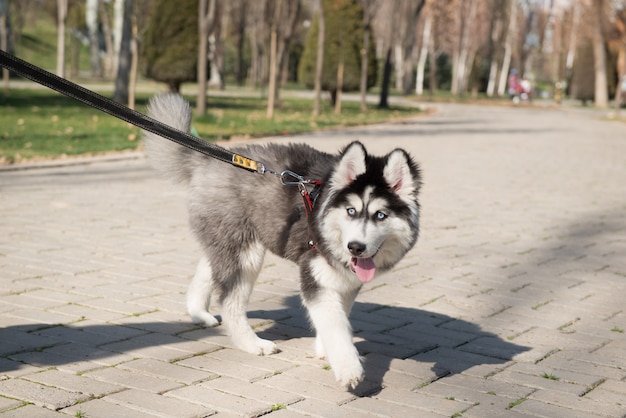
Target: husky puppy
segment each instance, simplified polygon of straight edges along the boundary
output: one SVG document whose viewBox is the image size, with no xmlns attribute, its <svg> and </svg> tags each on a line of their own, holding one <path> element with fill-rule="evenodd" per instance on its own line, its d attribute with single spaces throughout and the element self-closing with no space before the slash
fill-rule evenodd
<svg viewBox="0 0 626 418">
<path fill-rule="evenodd" d="M 352 340 L 352 331 L 348 316 L 360 288 L 377 274 L 391 269 L 417 241 L 420 210 L 417 197 L 421 182 L 418 166 L 404 150 L 396 149 L 382 157 L 370 156 L 360 142 L 352 142 L 336 155 L 321 152 L 303 144 L 245 146 L 231 150 L 264 163 L 267 167 L 290 170 L 306 178 L 321 180 L 313 211 L 305 211 L 298 186 L 284 186 L 273 176 L 256 175 L 191 150 L 149 132 L 144 132 L 145 150 L 154 167 L 173 180 L 187 184 L 190 226 L 201 247 L 203 254 L 187 292 L 187 310 L 193 321 L 211 327 L 220 323 L 208 310 L 213 294 L 221 306 L 222 318 L 236 348 L 258 355 L 267 355 L 279 351 L 273 342 L 259 338 L 249 325 L 246 313 L 248 302 L 267 250 L 300 265 L 302 299 L 316 332 L 316 355 L 327 358 L 338 382 L 347 389 L 355 388 L 364 376 L 361 360 Z M 188 103 L 177 94 L 162 94 L 150 100 L 148 112 L 151 117 L 185 132 L 190 131 L 191 111 Z"/>
</svg>

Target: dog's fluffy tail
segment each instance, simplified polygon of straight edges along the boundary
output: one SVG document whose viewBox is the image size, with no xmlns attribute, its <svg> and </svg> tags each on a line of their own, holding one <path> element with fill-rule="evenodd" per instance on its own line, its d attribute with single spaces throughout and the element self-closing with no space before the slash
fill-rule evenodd
<svg viewBox="0 0 626 418">
<path fill-rule="evenodd" d="M 193 151 L 172 141 L 150 132 L 144 131 L 143 138 L 145 151 L 152 165 L 167 178 L 177 182 L 188 182 L 191 175 L 192 155 Z M 191 126 L 191 109 L 189 103 L 178 94 L 166 93 L 153 97 L 148 103 L 148 115 L 152 118 L 179 130 L 189 133 Z"/>
</svg>

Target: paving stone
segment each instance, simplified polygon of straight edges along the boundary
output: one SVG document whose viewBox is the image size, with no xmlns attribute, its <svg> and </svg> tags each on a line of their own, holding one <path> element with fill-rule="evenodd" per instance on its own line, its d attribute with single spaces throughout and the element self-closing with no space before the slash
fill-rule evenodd
<svg viewBox="0 0 626 418">
<path fill-rule="evenodd" d="M 236 414 L 242 414 L 246 416 L 258 416 L 271 412 L 272 405 L 251 399 L 225 393 L 203 385 L 202 384 L 192 386 L 188 386 L 168 392 L 166 396 L 204 406 L 214 409 L 220 412 L 226 412 Z"/>
<path fill-rule="evenodd" d="M 586 396 L 582 397 L 574 394 L 549 390 L 538 390 L 529 396 L 529 398 L 560 407 L 607 417 L 623 416 L 626 412 L 626 404 L 614 402 L 615 397 L 611 396 L 599 401 L 593 399 Z"/>
<path fill-rule="evenodd" d="M 0 398 L 0 412 L 2 412 L 18 408 L 19 407 L 24 405 L 24 402 L 18 400 L 1 397 Z"/>
<path fill-rule="evenodd" d="M 159 393 L 177 388 L 183 386 L 180 383 L 132 372 L 118 368 L 104 368 L 106 369 L 95 370 L 84 374 L 84 376 L 98 380 L 129 388 L 138 389 L 148 391 L 155 393 Z"/>
<path fill-rule="evenodd" d="M 275 388 L 268 388 L 255 383 L 242 382 L 241 380 L 228 377 L 220 377 L 203 383 L 203 386 L 215 389 L 215 390 L 244 398 L 251 399 L 272 405 L 279 405 L 288 406 L 304 399 L 302 396 L 287 392 L 284 392 Z"/>
<path fill-rule="evenodd" d="M 77 392 L 51 387 L 20 379 L 0 380 L 0 395 L 10 398 L 17 399 L 53 410 L 57 410 L 88 399 L 90 395 Z"/>
<path fill-rule="evenodd" d="M 147 358 L 143 359 L 139 359 L 124 363 L 118 366 L 118 368 L 137 372 L 159 378 L 168 379 L 188 385 L 217 378 L 217 374 L 211 373 L 183 366 L 179 364 Z"/>
<path fill-rule="evenodd" d="M 4 418 L 21 418 L 25 417 L 32 418 L 57 418 L 68 417 L 65 414 L 31 404 L 27 404 L 21 407 L 3 412 L 1 416 Z"/>
<path fill-rule="evenodd" d="M 181 418 L 186 417 L 202 417 L 212 415 L 215 411 L 205 406 L 195 404 L 166 396 L 163 396 L 138 390 L 131 389 L 125 391 L 119 392 L 106 397 L 106 401 L 138 411 L 163 417 Z"/>
<path fill-rule="evenodd" d="M 95 399 L 76 405 L 74 405 L 63 410 L 65 412 L 74 416 L 99 417 L 108 417 L 131 418 L 153 418 L 158 415 L 152 413 L 148 413 L 129 407 L 129 405 L 118 405 L 103 399 Z"/>
<path fill-rule="evenodd" d="M 363 414 L 371 414 L 380 417 L 395 417 L 393 416 L 403 417 L 416 416 L 428 418 L 438 418 L 442 417 L 442 414 L 429 412 L 402 405 L 389 402 L 381 399 L 369 398 L 359 398 L 341 407 L 341 410 L 350 409 Z"/>
<path fill-rule="evenodd" d="M 48 370 L 31 375 L 24 376 L 23 379 L 42 384 L 47 386 L 87 395 L 90 397 L 99 397 L 124 390 L 122 386 L 106 383 L 76 375 L 77 374 L 68 373 L 57 370 Z"/>
<path fill-rule="evenodd" d="M 340 405 L 355 399 L 356 396 L 339 388 L 336 385 L 330 386 L 329 380 L 332 376 L 332 372 L 328 371 L 328 378 L 323 382 L 301 379 L 290 375 L 286 373 L 272 376 L 255 383 L 270 388 L 301 395 L 306 398 L 311 398 Z"/>
</svg>

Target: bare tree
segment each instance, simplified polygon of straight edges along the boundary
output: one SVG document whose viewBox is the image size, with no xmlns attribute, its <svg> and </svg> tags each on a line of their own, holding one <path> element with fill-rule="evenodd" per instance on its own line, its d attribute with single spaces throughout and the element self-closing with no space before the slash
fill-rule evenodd
<svg viewBox="0 0 626 418">
<path fill-rule="evenodd" d="M 198 20 L 199 40 L 198 55 L 197 72 L 198 90 L 196 106 L 196 110 L 199 115 L 204 115 L 206 112 L 207 88 L 208 40 L 209 36 L 213 30 L 217 16 L 217 4 L 218 0 L 200 0 L 199 5 Z"/>
<path fill-rule="evenodd" d="M 618 46 L 617 69 L 617 85 L 615 91 L 614 104 L 617 110 L 623 103 L 623 95 L 626 93 L 623 89 L 624 84 L 626 84 L 626 4 L 624 4 L 622 8 L 616 12 L 615 25 L 616 31 L 618 35 Z"/>
<path fill-rule="evenodd" d="M 0 49 L 7 52 L 9 51 L 9 39 L 8 30 L 9 26 L 8 22 L 9 10 L 8 3 L 6 0 L 2 0 L 0 3 Z M 9 70 L 4 67 L 2 69 L 3 87 L 6 94 L 9 90 L 9 76 L 10 78 Z"/>
<path fill-rule="evenodd" d="M 133 34 L 132 27 L 133 0 L 116 0 L 116 3 L 122 3 L 122 20 L 121 35 L 118 59 L 116 60 L 118 64 L 117 70 L 113 100 L 125 104 L 129 102 L 129 92 L 130 72 L 132 64 L 132 51 L 131 47 Z"/>
<path fill-rule="evenodd" d="M 506 17 L 505 8 L 507 2 L 495 1 L 491 4 L 493 11 L 490 21 L 491 26 L 490 43 L 489 47 L 490 51 L 490 64 L 486 94 L 490 97 L 496 93 L 496 88 L 498 72 L 502 58 L 502 49 L 506 27 L 504 21 Z"/>
<path fill-rule="evenodd" d="M 267 116 L 269 119 L 273 118 L 276 97 L 277 67 L 278 67 L 277 58 L 278 29 L 277 28 L 281 10 L 282 0 L 277 0 L 277 5 L 276 3 L 274 18 L 271 25 L 270 44 L 270 56 L 269 79 L 268 95 Z"/>
<path fill-rule="evenodd" d="M 397 39 L 396 50 L 397 56 L 396 63 L 398 87 L 405 95 L 410 93 L 412 89 L 413 77 L 413 72 L 417 58 L 416 36 L 417 22 L 421 12 L 426 2 L 425 0 L 418 1 L 410 0 L 403 2 L 402 7 L 397 9 L 401 14 L 398 23 L 401 30 Z"/>
<path fill-rule="evenodd" d="M 377 0 L 362 0 L 363 6 L 363 45 L 361 51 L 361 65 L 360 88 L 360 108 L 361 112 L 367 111 L 366 92 L 367 94 L 367 80 L 368 72 L 369 52 L 372 22 L 378 8 Z M 319 49 L 317 54 L 320 54 Z"/>
<path fill-rule="evenodd" d="M 416 71 L 415 93 L 421 96 L 423 93 L 424 76 L 425 68 L 429 50 L 429 45 L 431 42 L 431 27 L 433 18 L 432 16 L 432 12 L 427 11 L 423 14 L 425 17 L 422 32 L 422 37 L 420 51 Z M 434 66 L 433 58 L 431 55 L 431 66 Z"/>
<path fill-rule="evenodd" d="M 269 42 L 269 34 L 267 33 L 266 14 L 267 5 L 265 0 L 258 0 L 250 3 L 250 9 L 247 22 L 249 39 L 251 51 L 251 67 L 249 73 L 249 80 L 251 88 L 256 88 L 257 85 L 265 81 L 267 77 L 266 53 L 266 38 Z"/>
<path fill-rule="evenodd" d="M 567 54 L 566 59 L 566 76 L 568 79 L 571 75 L 573 67 L 577 44 L 579 25 L 580 18 L 581 6 L 578 2 L 574 2 L 572 6 L 573 12 L 572 10 L 573 15 L 571 28 L 570 31 L 569 45 Z"/>
<path fill-rule="evenodd" d="M 498 83 L 498 87 L 497 91 L 499 96 L 503 96 L 506 92 L 507 82 L 510 67 L 513 45 L 515 42 L 515 37 L 517 29 L 517 16 L 518 6 L 516 0 L 510 0 L 509 23 L 504 45 L 504 55 Z"/>
<path fill-rule="evenodd" d="M 115 76 L 116 70 L 116 57 L 114 43 L 114 37 L 109 18 L 109 14 L 104 1 L 99 1 L 99 14 L 105 47 L 104 74 L 107 76 L 111 77 Z"/>
<path fill-rule="evenodd" d="M 301 15 L 301 0 L 291 0 L 283 2 L 282 0 L 275 0 L 273 18 L 271 24 L 270 55 L 268 99 L 267 118 L 273 118 L 274 107 L 277 105 L 279 99 L 278 94 L 278 79 L 279 69 L 283 67 L 296 25 Z"/>
<path fill-rule="evenodd" d="M 592 41 L 594 60 L 595 86 L 595 106 L 603 108 L 608 107 L 608 88 L 606 62 L 606 54 L 604 42 L 604 36 L 602 26 L 604 15 L 605 0 L 597 0 L 593 3 L 592 17 L 594 21 L 592 25 Z"/>
<path fill-rule="evenodd" d="M 315 93 L 313 112 L 313 116 L 317 116 L 320 114 L 321 102 L 321 93 L 323 70 L 323 65 L 325 30 L 325 23 L 323 5 L 323 0 L 317 0 L 318 29 L 317 48 L 316 56 L 315 77 L 314 85 Z"/>
<path fill-rule="evenodd" d="M 472 60 L 468 59 L 470 55 L 470 46 L 472 30 L 472 25 L 475 19 L 477 4 L 477 0 L 469 0 L 468 10 L 464 10 L 464 7 L 459 7 L 460 16 L 458 22 L 462 28 L 460 32 L 461 34 L 458 47 L 453 57 L 453 74 L 451 92 L 456 95 L 464 92 L 467 87 L 465 81 L 467 77 L 467 72 Z"/>
<path fill-rule="evenodd" d="M 67 17 L 68 9 L 68 0 L 57 0 L 57 20 L 58 24 L 57 29 L 57 53 L 56 74 L 60 77 L 64 77 L 65 73 L 64 69 L 65 65 L 65 26 Z"/>
<path fill-rule="evenodd" d="M 235 69 L 234 67 L 236 84 L 240 86 L 243 84 L 245 77 L 244 56 L 245 38 L 247 26 L 246 17 L 250 10 L 249 5 L 249 0 L 231 0 L 225 4 L 225 16 L 227 14 L 231 29 L 228 34 L 234 38 L 234 43 L 236 50 Z"/>
<path fill-rule="evenodd" d="M 100 54 L 98 30 L 98 0 L 86 0 L 86 23 L 89 35 L 91 75 L 101 77 L 102 75 L 102 69 L 100 61 Z"/>
</svg>

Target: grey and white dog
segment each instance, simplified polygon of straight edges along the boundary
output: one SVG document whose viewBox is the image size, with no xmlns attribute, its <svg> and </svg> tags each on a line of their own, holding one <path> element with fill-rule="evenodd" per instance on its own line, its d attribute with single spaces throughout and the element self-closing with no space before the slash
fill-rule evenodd
<svg viewBox="0 0 626 418">
<path fill-rule="evenodd" d="M 145 150 L 154 167 L 173 180 L 187 184 L 190 226 L 201 246 L 203 254 L 187 293 L 187 310 L 193 321 L 212 327 L 220 323 L 208 310 L 213 294 L 221 306 L 222 318 L 236 347 L 259 356 L 278 352 L 274 342 L 259 338 L 249 325 L 246 313 L 248 302 L 267 250 L 300 265 L 302 299 L 316 332 L 316 355 L 327 358 L 338 382 L 347 389 L 356 387 L 364 376 L 361 360 L 352 340 L 352 331 L 348 317 L 359 289 L 379 272 L 389 271 L 417 241 L 420 210 L 417 197 L 421 182 L 418 166 L 404 150 L 396 149 L 382 157 L 370 156 L 360 142 L 350 143 L 336 156 L 299 144 L 250 145 L 231 150 L 274 167 L 288 169 L 306 178 L 323 181 L 314 208 L 307 217 L 298 188 L 285 186 L 275 179 L 249 173 L 191 150 L 146 131 L 144 135 Z M 164 94 L 153 98 L 149 105 L 149 116 L 182 131 L 189 132 L 191 120 L 190 106 L 180 95 Z"/>
</svg>

